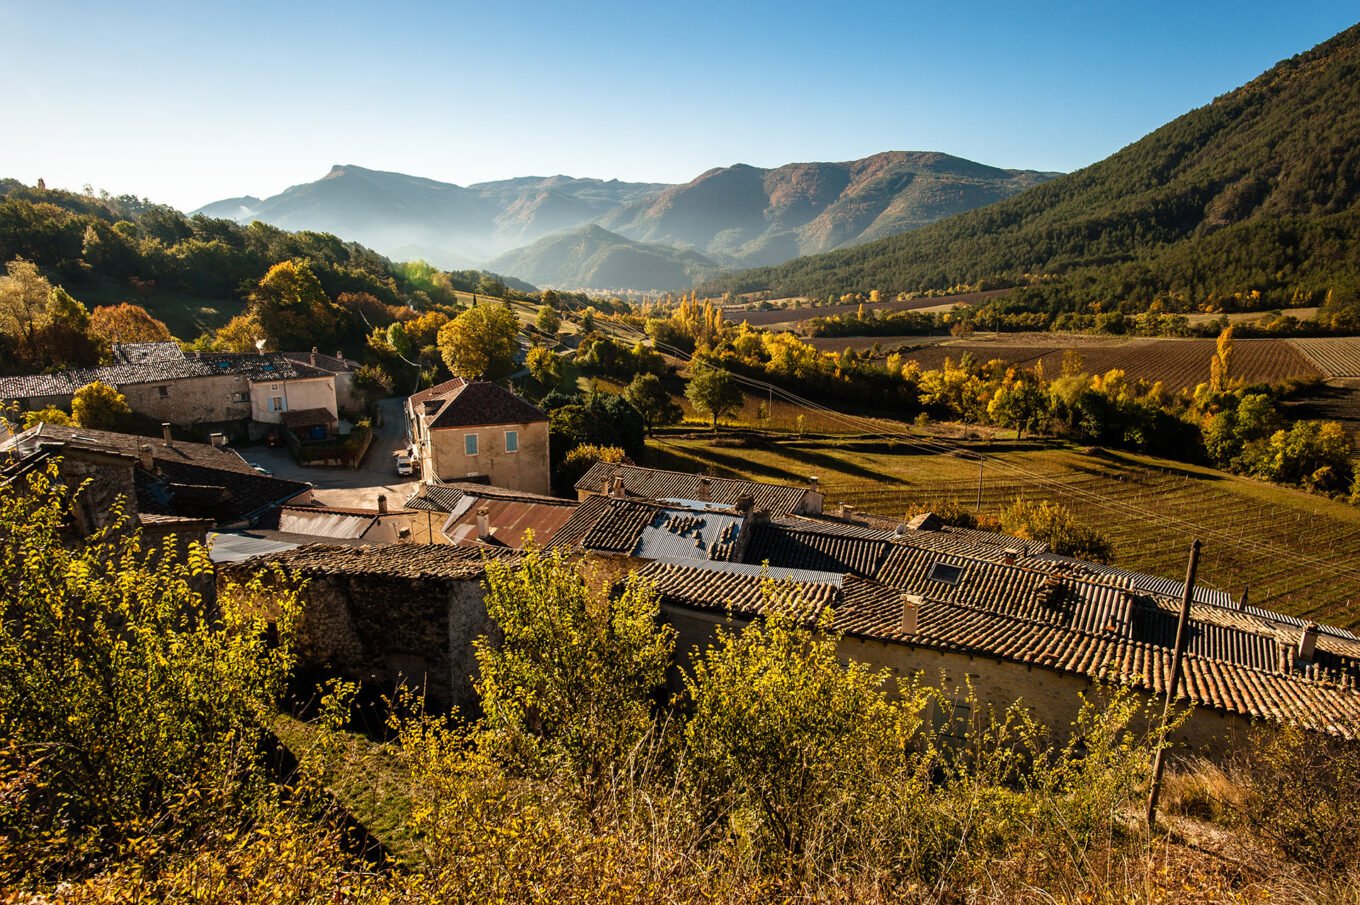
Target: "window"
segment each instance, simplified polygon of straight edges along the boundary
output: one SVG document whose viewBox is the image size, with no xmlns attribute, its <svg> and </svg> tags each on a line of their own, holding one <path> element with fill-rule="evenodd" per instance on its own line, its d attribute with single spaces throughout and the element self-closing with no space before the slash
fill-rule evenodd
<svg viewBox="0 0 1360 905">
<path fill-rule="evenodd" d="M 243 392 L 233 392 L 231 395 L 231 401 L 234 403 L 242 403 L 247 402 L 249 398 L 247 393 Z"/>
<path fill-rule="evenodd" d="M 927 579 L 956 586 L 960 580 L 963 569 L 957 566 L 949 565 L 942 562 L 935 562 L 927 575 Z"/>
<path fill-rule="evenodd" d="M 505 451 L 508 453 L 514 453 L 518 451 L 518 431 L 514 430 L 507 430 L 505 433 Z"/>
<path fill-rule="evenodd" d="M 474 456 L 478 455 L 478 434 L 465 434 L 465 454 L 469 456 Z"/>
<path fill-rule="evenodd" d="M 169 387 L 163 385 L 156 388 L 157 389 L 159 397 L 163 398 L 168 397 L 169 393 Z"/>
<path fill-rule="evenodd" d="M 281 412 L 286 411 L 286 406 L 284 397 L 280 396 L 270 397 L 269 408 L 269 412 Z"/>
</svg>

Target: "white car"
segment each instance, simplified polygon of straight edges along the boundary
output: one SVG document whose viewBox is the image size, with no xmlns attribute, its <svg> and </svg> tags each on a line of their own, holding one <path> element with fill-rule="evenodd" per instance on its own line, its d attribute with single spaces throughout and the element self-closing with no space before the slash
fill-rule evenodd
<svg viewBox="0 0 1360 905">
<path fill-rule="evenodd" d="M 412 458 L 408 452 L 401 452 L 396 455 L 396 466 L 397 474 L 401 476 L 409 476 L 414 474 L 414 463 Z"/>
</svg>

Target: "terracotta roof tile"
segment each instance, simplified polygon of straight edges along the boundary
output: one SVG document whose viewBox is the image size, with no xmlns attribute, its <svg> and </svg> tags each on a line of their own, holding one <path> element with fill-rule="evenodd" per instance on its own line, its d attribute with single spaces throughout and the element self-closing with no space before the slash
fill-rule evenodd
<svg viewBox="0 0 1360 905">
<path fill-rule="evenodd" d="M 622 477 L 626 493 L 642 499 L 706 501 L 733 506 L 742 495 L 751 495 L 755 509 L 768 511 L 772 515 L 783 515 L 797 511 L 808 492 L 807 488 L 721 478 L 627 465 L 596 462 L 576 484 L 575 489 L 599 494 L 618 477 Z M 708 481 L 707 495 L 701 485 L 704 480 Z"/>
</svg>

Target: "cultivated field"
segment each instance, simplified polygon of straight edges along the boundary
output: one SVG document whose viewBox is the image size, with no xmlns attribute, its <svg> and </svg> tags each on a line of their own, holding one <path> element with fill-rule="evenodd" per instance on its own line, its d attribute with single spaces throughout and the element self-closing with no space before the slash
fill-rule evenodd
<svg viewBox="0 0 1360 905">
<path fill-rule="evenodd" d="M 1132 379 L 1162 380 L 1171 389 L 1191 388 L 1208 380 L 1215 339 L 1145 338 L 1121 339 L 1053 334 L 998 334 L 993 337 L 943 340 L 918 337 L 848 337 L 811 340 L 818 348 L 837 350 L 849 347 L 867 349 L 877 343 L 883 354 L 898 349 L 906 359 L 917 361 L 923 370 L 940 368 L 947 357 L 957 362 L 965 353 L 982 362 L 998 359 L 1019 367 L 1032 368 L 1041 362 L 1049 376 L 1060 373 L 1065 355 L 1071 350 L 1080 356 L 1084 371 L 1097 374 L 1120 368 Z M 1325 370 L 1295 345 L 1296 341 L 1269 339 L 1236 339 L 1232 375 L 1253 382 L 1273 382 L 1287 379 L 1329 376 Z"/>
<path fill-rule="evenodd" d="M 1323 337 L 1321 338 L 1301 338 L 1288 341 L 1329 378 L 1360 378 L 1360 337 Z"/>
<path fill-rule="evenodd" d="M 1197 534 L 1205 542 L 1200 574 L 1206 583 L 1240 596 L 1247 588 L 1253 604 L 1346 627 L 1360 628 L 1360 510 L 1339 502 L 1198 467 L 1124 453 L 1087 454 L 1072 445 L 1027 442 L 979 449 L 996 459 L 982 466 L 982 512 L 994 512 L 1019 496 L 1056 500 L 1072 508 L 1081 520 L 1105 534 L 1115 543 L 1118 565 L 1173 578 L 1183 577 L 1189 541 Z M 652 443 L 657 465 L 693 471 L 711 469 L 713 473 L 799 484 L 816 473 L 830 509 L 844 501 L 863 511 L 899 517 L 910 504 L 954 499 L 971 506 L 977 501 L 979 462 L 915 449 L 905 444 L 845 437 L 827 440 L 789 440 L 752 447 L 721 448 L 701 439 L 665 439 Z M 1039 481 L 1006 473 L 999 464 L 1015 465 L 1043 477 Z"/>
</svg>

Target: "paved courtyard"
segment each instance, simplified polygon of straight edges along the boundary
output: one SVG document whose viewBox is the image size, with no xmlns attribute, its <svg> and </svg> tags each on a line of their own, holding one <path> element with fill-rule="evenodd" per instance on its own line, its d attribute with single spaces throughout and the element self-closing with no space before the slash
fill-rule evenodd
<svg viewBox="0 0 1360 905">
<path fill-rule="evenodd" d="M 309 482 L 314 486 L 317 501 L 329 506 L 359 508 L 374 508 L 379 495 L 385 495 L 391 508 L 399 508 L 418 487 L 419 481 L 397 475 L 393 453 L 406 443 L 403 410 L 404 397 L 392 397 L 378 401 L 379 423 L 375 425 L 373 440 L 363 462 L 358 469 L 298 465 L 285 447 L 269 448 L 262 444 L 236 448 L 246 461 L 264 467 L 281 479 Z"/>
</svg>

